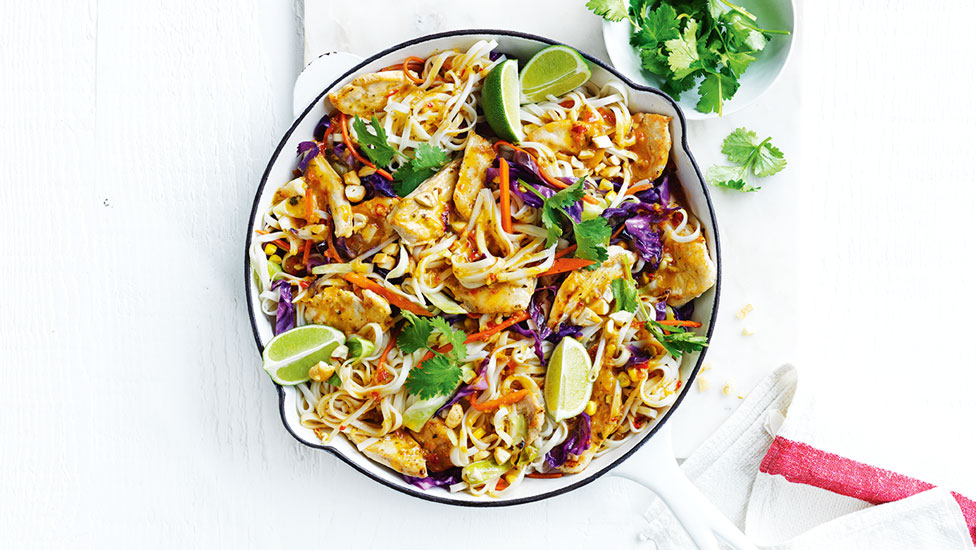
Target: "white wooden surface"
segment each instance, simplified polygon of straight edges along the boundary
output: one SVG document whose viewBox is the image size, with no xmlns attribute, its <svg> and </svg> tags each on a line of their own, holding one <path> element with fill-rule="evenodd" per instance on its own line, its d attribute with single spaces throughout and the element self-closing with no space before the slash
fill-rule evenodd
<svg viewBox="0 0 976 550">
<path fill-rule="evenodd" d="M 358 475 L 326 454 L 302 448 L 280 427 L 273 388 L 260 369 L 242 302 L 243 231 L 252 196 L 267 159 L 290 120 L 291 85 L 303 62 L 302 4 L 275 0 L 132 2 L 90 0 L 86 2 L 0 2 L 0 199 L 7 238 L 0 266 L 6 288 L 0 321 L 0 548 L 229 547 L 290 548 L 347 544 L 420 548 L 451 539 L 474 549 L 546 544 L 554 548 L 634 547 L 650 495 L 622 480 L 602 480 L 568 496 L 514 509 L 478 510 L 442 507 L 401 496 Z M 830 0 L 801 5 L 797 54 L 783 79 L 758 104 L 727 119 L 692 126 L 693 147 L 703 167 L 717 160 L 718 142 L 730 129 L 744 124 L 778 141 L 792 165 L 756 195 L 715 194 L 725 252 L 722 318 L 711 353 L 713 390 L 690 399 L 676 417 L 679 452 L 689 452 L 737 403 L 713 388 L 733 378 L 741 392 L 782 361 L 798 363 L 803 381 L 819 387 L 824 438 L 853 450 L 854 455 L 976 496 L 972 470 L 975 361 L 969 347 L 974 328 L 969 222 L 976 191 L 970 166 L 975 115 L 966 105 L 975 80 L 966 64 L 974 54 L 968 26 L 976 8 L 965 0 L 929 4 Z M 604 57 L 597 21 L 577 2 L 498 2 L 470 8 L 445 0 L 402 2 L 309 0 L 309 9 L 330 15 L 309 32 L 309 42 L 364 55 L 414 35 L 459 27 L 506 27 L 545 34 Z M 745 338 L 733 313 L 748 301 L 757 306 L 748 323 L 758 334 Z"/>
</svg>

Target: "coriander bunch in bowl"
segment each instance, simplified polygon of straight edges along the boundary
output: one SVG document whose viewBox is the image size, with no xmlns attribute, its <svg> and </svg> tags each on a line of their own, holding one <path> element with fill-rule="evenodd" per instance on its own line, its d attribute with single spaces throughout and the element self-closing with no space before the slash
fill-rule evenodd
<svg viewBox="0 0 976 550">
<path fill-rule="evenodd" d="M 590 0 L 585 6 L 605 19 L 604 34 L 608 52 L 615 66 L 633 79 L 658 86 L 682 104 L 704 114 L 720 115 L 730 112 L 729 107 L 735 97 L 734 111 L 750 102 L 772 84 L 788 57 L 791 35 L 793 10 L 790 0 L 756 2 L 754 7 L 739 6 L 728 0 L 630 0 Z M 750 88 L 743 101 L 737 101 L 743 88 Z"/>
</svg>

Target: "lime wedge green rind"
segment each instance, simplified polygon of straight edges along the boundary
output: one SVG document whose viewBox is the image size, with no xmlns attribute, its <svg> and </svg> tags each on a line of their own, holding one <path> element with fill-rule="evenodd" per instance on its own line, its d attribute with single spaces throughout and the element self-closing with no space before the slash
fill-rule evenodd
<svg viewBox="0 0 976 550">
<path fill-rule="evenodd" d="M 305 325 L 278 335 L 269 342 L 263 353 L 263 367 L 275 382 L 282 385 L 294 385 L 308 380 L 308 370 L 318 362 L 330 360 L 332 352 L 346 341 L 344 334 L 334 328 L 322 325 Z"/>
<path fill-rule="evenodd" d="M 501 139 L 515 143 L 522 139 L 522 128 L 519 107 L 520 94 L 517 61 L 513 60 L 507 60 L 494 67 L 486 78 L 482 88 L 481 102 L 485 118 L 491 128 Z"/>
<path fill-rule="evenodd" d="M 584 58 L 575 50 L 567 46 L 556 45 L 544 49 L 535 54 L 528 62 L 522 70 L 520 75 L 521 99 L 522 103 L 531 103 L 544 100 L 549 96 L 561 96 L 586 83 L 591 75 L 590 69 Z"/>
<path fill-rule="evenodd" d="M 592 362 L 585 348 L 577 340 L 566 336 L 554 349 L 547 368 L 543 393 L 549 415 L 557 422 L 578 415 L 585 409 L 592 390 L 592 383 L 589 379 Z"/>
</svg>

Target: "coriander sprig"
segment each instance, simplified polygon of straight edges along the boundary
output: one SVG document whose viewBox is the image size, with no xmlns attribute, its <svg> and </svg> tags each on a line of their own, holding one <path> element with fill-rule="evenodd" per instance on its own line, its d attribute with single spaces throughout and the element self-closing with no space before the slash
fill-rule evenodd
<svg viewBox="0 0 976 550">
<path fill-rule="evenodd" d="M 583 178 L 579 178 L 574 184 L 557 192 L 548 198 L 530 185 L 520 183 L 524 189 L 529 190 L 543 201 L 541 220 L 547 232 L 546 248 L 553 246 L 564 231 L 561 221 L 563 217 L 571 222 L 577 247 L 573 257 L 595 261 L 593 266 L 597 266 L 609 258 L 608 247 L 612 231 L 605 218 L 599 217 L 588 220 L 577 222 L 565 211 L 584 197 Z"/>
<path fill-rule="evenodd" d="M 426 318 L 418 317 L 407 311 L 402 311 L 407 322 L 397 338 L 397 346 L 404 354 L 410 354 L 422 349 L 427 349 L 431 357 L 411 369 L 404 385 L 410 394 L 416 395 L 421 399 L 428 399 L 438 395 L 447 395 L 454 391 L 462 376 L 462 366 L 466 360 L 465 333 L 452 327 L 446 320 L 440 317 Z M 444 353 L 431 347 L 428 342 L 435 329 L 445 337 L 452 348 Z"/>
<path fill-rule="evenodd" d="M 760 142 L 756 132 L 739 127 L 723 140 L 722 151 L 735 166 L 725 166 L 717 165 L 710 167 L 706 173 L 707 181 L 713 185 L 745 192 L 758 191 L 761 187 L 750 185 L 747 180 L 750 172 L 757 177 L 762 178 L 774 175 L 786 167 L 787 161 L 781 150 L 771 144 L 770 136 Z"/>
</svg>

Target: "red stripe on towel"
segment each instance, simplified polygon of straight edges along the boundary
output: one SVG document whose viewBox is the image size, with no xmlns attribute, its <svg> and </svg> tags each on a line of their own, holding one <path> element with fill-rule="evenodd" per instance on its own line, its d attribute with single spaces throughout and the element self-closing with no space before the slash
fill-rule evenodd
<svg viewBox="0 0 976 550">
<path fill-rule="evenodd" d="M 820 450 L 805 444 L 777 436 L 760 465 L 760 472 L 772 475 L 781 475 L 791 482 L 806 484 L 875 504 L 880 504 L 899 500 L 935 487 L 931 484 L 907 476 L 859 462 L 831 453 Z M 976 502 L 957 493 L 951 492 L 959 505 L 969 528 L 971 536 L 976 544 Z"/>
</svg>

